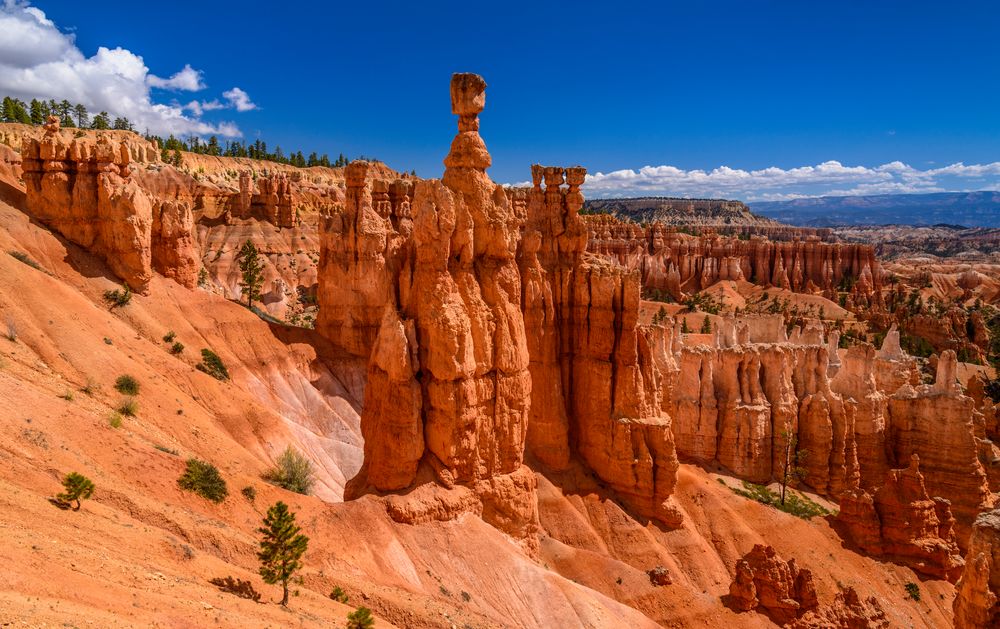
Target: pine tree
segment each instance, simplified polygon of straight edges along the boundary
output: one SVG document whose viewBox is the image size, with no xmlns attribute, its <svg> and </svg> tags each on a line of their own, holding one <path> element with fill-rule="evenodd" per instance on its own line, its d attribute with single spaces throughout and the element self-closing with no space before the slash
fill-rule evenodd
<svg viewBox="0 0 1000 629">
<path fill-rule="evenodd" d="M 180 148 L 174 148 L 171 159 L 171 164 L 176 168 L 180 168 L 183 162 L 183 158 L 180 152 Z"/>
<path fill-rule="evenodd" d="M 700 333 L 705 334 L 710 334 L 712 331 L 712 324 L 710 319 L 708 315 L 706 315 L 703 321 L 701 328 Z"/>
<path fill-rule="evenodd" d="M 689 334 L 690 333 L 690 329 L 688 325 L 687 320 L 685 317 L 683 320 L 682 318 L 682 323 L 681 332 L 685 334 Z"/>
<path fill-rule="evenodd" d="M 240 268 L 242 276 L 240 286 L 247 298 L 247 305 L 249 309 L 254 301 L 260 298 L 260 293 L 263 283 L 263 265 L 257 249 L 249 238 L 241 248 L 238 256 L 240 260 Z"/>
<path fill-rule="evenodd" d="M 269 508 L 262 527 L 257 530 L 262 536 L 258 557 L 261 563 L 259 573 L 267 584 L 281 584 L 283 591 L 281 605 L 287 606 L 289 594 L 288 583 L 292 576 L 302 565 L 301 558 L 308 546 L 308 538 L 300 533 L 300 528 L 295 525 L 295 514 L 290 512 L 286 504 L 280 501 Z"/>
<path fill-rule="evenodd" d="M 88 120 L 88 113 L 86 107 L 83 105 L 78 103 L 73 109 L 73 113 L 76 119 L 76 125 L 80 128 L 87 128 L 90 124 Z"/>
<path fill-rule="evenodd" d="M 108 113 L 103 111 L 94 117 L 91 123 L 91 129 L 104 130 L 110 129 L 111 126 Z M 81 128 L 85 125 L 80 124 Z"/>
<path fill-rule="evenodd" d="M 215 135 L 211 135 L 209 139 L 207 146 L 207 154 L 217 156 L 221 154 L 221 150 L 218 139 Z"/>
<path fill-rule="evenodd" d="M 116 130 L 123 130 L 130 131 L 134 129 L 131 123 L 127 118 L 123 117 L 116 117 L 112 126 Z"/>
<path fill-rule="evenodd" d="M 60 117 L 61 127 L 74 127 L 75 123 L 72 117 L 73 107 L 69 101 L 64 99 L 58 104 L 57 109 L 58 113 L 56 114 Z"/>
<path fill-rule="evenodd" d="M 36 99 L 32 99 L 30 103 L 30 113 L 31 123 L 34 125 L 42 125 L 45 121 L 44 104 Z"/>
<path fill-rule="evenodd" d="M 64 491 L 56 496 L 56 500 L 67 505 L 75 501 L 74 511 L 78 511 L 81 507 L 81 500 L 90 498 L 95 487 L 93 483 L 86 477 L 76 472 L 71 472 L 64 477 L 63 482 Z"/>
<path fill-rule="evenodd" d="M 2 104 L 2 116 L 4 122 L 15 122 L 14 105 L 13 99 L 8 97 L 4 97 Z"/>
</svg>

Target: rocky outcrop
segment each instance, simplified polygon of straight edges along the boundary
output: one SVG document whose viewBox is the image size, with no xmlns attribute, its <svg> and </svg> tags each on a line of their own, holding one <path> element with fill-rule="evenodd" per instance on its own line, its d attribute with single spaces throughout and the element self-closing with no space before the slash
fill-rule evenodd
<svg viewBox="0 0 1000 629">
<path fill-rule="evenodd" d="M 144 291 L 154 269 L 193 288 L 197 273 L 197 257 L 193 248 L 191 215 L 189 210 L 170 203 L 159 203 L 147 193 L 132 176 L 132 170 L 157 159 L 156 147 L 146 142 L 121 142 L 106 134 L 98 136 L 96 142 L 87 137 L 69 139 L 60 131 L 58 120 L 51 116 L 42 138 L 26 137 L 22 149 L 22 164 L 28 210 L 38 219 L 70 241 L 83 247 L 102 258 L 111 270 L 134 290 Z"/>
<path fill-rule="evenodd" d="M 227 207 L 227 220 L 255 218 L 269 222 L 280 228 L 293 228 L 298 222 L 298 217 L 291 179 L 287 174 L 280 172 L 269 175 L 263 175 L 254 179 L 249 172 L 243 171 L 239 177 L 239 191 L 231 195 Z"/>
<path fill-rule="evenodd" d="M 738 333 L 732 320 L 724 321 L 720 339 L 715 345 L 680 346 L 677 375 L 671 396 L 670 412 L 679 455 L 690 460 L 719 463 L 739 477 L 757 483 L 766 483 L 780 476 L 789 453 L 785 445 L 794 441 L 798 449 L 809 453 L 802 457 L 804 471 L 803 484 L 818 492 L 834 496 L 846 489 L 858 474 L 855 438 L 856 404 L 832 391 L 827 372 L 829 351 L 821 337 L 789 341 L 781 324 L 773 330 L 769 317 L 738 322 L 743 327 Z"/>
<path fill-rule="evenodd" d="M 361 426 L 365 441 L 364 467 L 347 488 L 347 496 L 399 490 L 415 484 L 419 466 L 424 464 L 445 492 L 456 486 L 472 488 L 485 520 L 531 543 L 535 528 L 534 476 L 522 466 L 531 386 L 523 316 L 520 307 L 520 279 L 515 259 L 519 236 L 518 220 L 504 191 L 484 173 L 491 161 L 478 131 L 478 115 L 485 103 L 485 83 L 476 75 L 457 75 L 452 80 L 452 111 L 459 115 L 459 132 L 445 161 L 445 178 L 418 182 L 412 192 L 412 224 L 407 194 L 394 207 L 388 188 L 367 181 L 365 164 L 352 165 L 348 172 L 348 195 L 343 214 L 331 216 L 325 227 L 320 295 L 321 312 L 329 310 L 319 329 L 345 350 L 358 357 L 370 357 Z M 338 300 L 354 293 L 346 304 Z"/>
<path fill-rule="evenodd" d="M 389 185 L 367 178 L 363 162 L 347 167 L 347 201 L 324 221 L 319 296 L 321 311 L 318 330 L 349 355 L 367 361 L 368 374 L 361 425 L 365 441 L 365 464 L 346 492 L 348 497 L 406 490 L 417 502 L 404 508 L 405 497 L 391 499 L 397 515 L 430 513 L 437 519 L 454 504 L 530 544 L 535 525 L 534 477 L 522 463 L 527 449 L 535 461 L 558 471 L 583 462 L 637 512 L 675 526 L 681 516 L 669 502 L 678 466 L 665 401 L 670 331 L 661 326 L 639 326 L 639 277 L 606 260 L 585 254 L 587 231 L 579 215 L 583 168 L 533 167 L 534 187 L 528 191 L 507 191 L 491 182 L 485 172 L 491 161 L 477 129 L 486 84 L 475 75 L 456 75 L 452 84 L 453 112 L 459 115 L 459 133 L 453 141 L 443 180 Z M 470 507 L 466 497 L 469 490 L 479 506 Z"/>
<path fill-rule="evenodd" d="M 957 585 L 957 593 L 953 604 L 955 629 L 983 629 L 1000 625 L 1000 509 L 978 515 L 973 527 L 969 545 L 969 550 L 965 557 L 966 567 Z"/>
<path fill-rule="evenodd" d="M 664 349 L 670 346 L 669 331 L 662 327 L 638 326 L 639 288 L 637 275 L 585 252 L 587 231 L 579 212 L 583 201 L 579 188 L 584 180 L 584 168 L 532 167 L 533 186 L 524 202 L 527 223 L 518 261 L 523 282 L 522 303 L 527 331 L 533 394 L 531 402 L 527 447 L 534 457 L 553 470 L 565 469 L 574 453 L 640 513 L 676 527 L 680 516 L 668 501 L 673 489 L 678 465 L 666 405 L 666 376 L 673 362 Z"/>
<path fill-rule="evenodd" d="M 792 622 L 804 613 L 819 606 L 811 570 L 797 568 L 794 559 L 784 562 L 771 546 L 755 545 L 753 549 L 737 562 L 735 578 L 730 587 L 728 604 L 737 611 L 756 611 L 767 615 L 780 625 Z"/>
<path fill-rule="evenodd" d="M 962 570 L 963 564 L 953 529 L 954 521 L 948 500 L 928 496 L 919 466 L 919 457 L 915 453 L 908 468 L 891 471 L 885 483 L 872 495 L 858 488 L 841 496 L 838 520 L 844 527 L 848 537 L 865 552 L 907 565 L 917 571 L 929 576 L 956 581 Z"/>
<path fill-rule="evenodd" d="M 368 178 L 369 166 L 368 162 L 354 162 L 346 168 L 346 200 L 320 221 L 320 258 L 318 272 L 318 301 L 322 305 L 317 320 L 316 329 L 349 354 L 368 361 L 387 306 L 409 297 L 406 277 L 402 277 L 404 263 L 413 255 L 411 206 L 412 192 L 409 187 L 395 197 L 386 198 L 375 192 L 375 183 Z"/>
<path fill-rule="evenodd" d="M 790 629 L 889 629 L 891 623 L 876 597 L 871 596 L 863 600 L 853 587 L 841 588 L 831 603 L 809 612 L 789 625 Z"/>
<path fill-rule="evenodd" d="M 956 379 L 957 361 L 954 351 L 948 350 L 942 354 L 938 362 L 935 384 L 916 386 L 904 384 L 889 399 L 889 427 L 886 446 L 892 461 L 906 461 L 915 453 L 919 456 L 928 495 L 945 497 L 951 501 L 951 509 L 956 519 L 956 531 L 961 545 L 968 539 L 973 521 L 979 513 L 992 507 L 995 499 L 990 491 L 985 470 L 979 459 L 979 448 L 974 432 L 973 400 L 964 394 Z"/>
<path fill-rule="evenodd" d="M 588 250 L 611 258 L 627 268 L 639 271 L 644 287 L 668 292 L 678 301 L 721 280 L 747 280 L 760 285 L 777 287 L 804 293 L 820 293 L 835 299 L 837 291 L 849 288 L 857 305 L 879 301 L 882 283 L 880 266 L 871 246 L 823 242 L 816 236 L 782 242 L 759 237 L 725 237 L 714 233 L 692 236 L 658 223 L 645 227 L 604 216 L 595 216 L 588 219 L 589 232 Z"/>
</svg>

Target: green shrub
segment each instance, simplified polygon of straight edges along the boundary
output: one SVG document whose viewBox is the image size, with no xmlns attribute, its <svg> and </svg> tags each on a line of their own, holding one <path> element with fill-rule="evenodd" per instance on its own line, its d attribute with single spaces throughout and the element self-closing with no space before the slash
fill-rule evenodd
<svg viewBox="0 0 1000 629">
<path fill-rule="evenodd" d="M 120 404 L 117 409 L 118 413 L 127 417 L 133 417 L 137 414 L 139 407 L 138 402 L 133 398 L 126 398 L 120 402 Z"/>
<path fill-rule="evenodd" d="M 8 253 L 13 257 L 23 263 L 35 269 L 44 272 L 46 271 L 35 261 L 31 258 L 25 253 L 18 251 L 9 251 Z"/>
<path fill-rule="evenodd" d="M 73 401 L 74 399 L 74 395 L 72 391 L 68 389 L 60 396 L 58 396 L 67 401 Z"/>
<path fill-rule="evenodd" d="M 313 468 L 311 463 L 306 457 L 290 446 L 288 446 L 276 461 L 275 467 L 264 474 L 263 478 L 273 484 L 293 492 L 308 495 L 314 482 Z"/>
<path fill-rule="evenodd" d="M 255 501 L 256 495 L 256 491 L 254 487 L 250 486 L 246 486 L 241 490 L 241 494 L 251 503 Z"/>
<path fill-rule="evenodd" d="M 221 476 L 217 468 L 213 465 L 195 458 L 190 458 L 186 463 L 186 470 L 177 481 L 180 488 L 197 494 L 216 503 L 220 503 L 227 497 L 228 493 L 225 481 Z"/>
<path fill-rule="evenodd" d="M 118 411 L 113 411 L 108 415 L 108 420 L 109 426 L 116 429 L 121 427 L 122 423 L 122 416 Z"/>
<path fill-rule="evenodd" d="M 184 348 L 183 344 L 179 342 L 174 342 L 170 349 L 170 354 L 177 355 L 183 352 Z"/>
<path fill-rule="evenodd" d="M 64 491 L 56 496 L 55 500 L 68 506 L 72 502 L 77 503 L 73 508 L 74 512 L 81 508 L 81 500 L 90 498 L 95 487 L 93 483 L 86 477 L 76 472 L 71 472 L 65 476 L 62 482 Z"/>
<path fill-rule="evenodd" d="M 335 586 L 331 592 L 329 598 L 340 603 L 345 604 L 349 601 L 348 596 L 344 590 L 339 586 Z"/>
<path fill-rule="evenodd" d="M 346 629 L 371 629 L 374 625 L 374 618 L 372 617 L 371 610 L 365 607 L 359 607 L 353 612 L 347 615 L 347 620 Z"/>
<path fill-rule="evenodd" d="M 116 390 L 124 395 L 134 396 L 139 394 L 140 388 L 140 384 L 135 378 L 130 375 L 122 375 L 116 379 L 114 387 Z"/>
<path fill-rule="evenodd" d="M 160 451 L 174 456 L 178 456 L 178 450 L 170 448 L 160 444 L 154 444 L 154 448 Z"/>
<path fill-rule="evenodd" d="M 202 361 L 196 365 L 197 369 L 221 381 L 226 381 L 230 377 L 227 369 L 219 356 L 211 350 L 206 348 L 201 350 Z"/>
<path fill-rule="evenodd" d="M 742 489 L 730 488 L 738 495 L 756 501 L 803 519 L 808 519 L 812 517 L 830 515 L 831 512 L 818 503 L 805 496 L 791 491 L 787 492 L 784 504 L 781 503 L 780 496 L 765 486 L 742 481 Z"/>
<path fill-rule="evenodd" d="M 99 385 L 91 378 L 88 377 L 86 384 L 82 387 L 81 391 L 87 395 L 91 396 L 99 389 Z"/>
<path fill-rule="evenodd" d="M 113 307 L 123 307 L 129 304 L 133 295 L 127 284 L 121 289 L 109 290 L 104 293 L 104 299 Z"/>
<path fill-rule="evenodd" d="M 175 340 L 176 336 L 176 332 L 170 331 L 165 335 L 163 337 L 163 341 L 166 343 L 171 343 Z"/>
<path fill-rule="evenodd" d="M 915 583 L 911 582 L 907 582 L 904 587 L 907 593 L 908 597 L 915 601 L 921 601 L 921 594 L 919 588 Z"/>
</svg>

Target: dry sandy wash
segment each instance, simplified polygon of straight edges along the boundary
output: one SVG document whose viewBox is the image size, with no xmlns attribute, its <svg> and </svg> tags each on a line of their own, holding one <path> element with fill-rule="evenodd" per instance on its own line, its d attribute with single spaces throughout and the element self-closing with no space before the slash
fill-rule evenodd
<svg viewBox="0 0 1000 629">
<path fill-rule="evenodd" d="M 382 165 L 356 162 L 344 169 L 290 169 L 266 163 L 188 155 L 181 170 L 160 162 L 158 149 L 136 136 L 2 125 L 0 171 L 0 527 L 0 626 L 190 627 L 342 627 L 356 605 L 373 609 L 377 627 L 792 627 L 796 628 L 995 627 L 1000 586 L 1000 514 L 990 513 L 999 484 L 996 408 L 947 350 L 929 379 L 891 331 L 882 345 L 839 349 L 835 322 L 863 325 L 852 313 L 881 304 L 884 273 L 871 249 L 771 227 L 762 235 L 701 238 L 580 217 L 584 168 L 532 167 L 532 187 L 509 190 L 489 180 L 490 156 L 478 131 L 486 84 L 479 76 L 461 74 L 451 80 L 452 109 L 459 122 L 441 181 L 402 177 Z M 267 505 L 288 502 L 311 541 L 288 609 L 257 574 L 257 529 Z M 705 318 L 641 299 L 650 288 L 685 296 L 712 289 L 742 312 L 709 317 L 706 334 L 691 331 Z M 313 496 L 294 495 L 261 479 L 288 445 L 307 455 L 317 472 Z M 256 313 L 241 305 L 236 251 L 249 238 L 265 253 L 265 291 Z M 213 463 L 227 482 L 230 496 L 217 506 L 176 484 L 190 456 Z M 797 463 L 795 498 L 820 514 L 799 518 L 746 496 L 781 479 L 790 455 Z M 50 501 L 70 470 L 88 475 L 97 488 L 79 511 L 57 509 Z M 815 315 L 790 328 L 781 315 L 748 312 L 763 290 L 795 300 Z M 122 400 L 112 384 L 124 373 L 139 380 L 138 411 L 115 428 L 109 419 Z M 264 596 L 258 604 L 221 591 L 208 581 L 226 576 L 249 580 Z M 202 347 L 219 354 L 232 378 L 221 382 L 196 369 Z M 135 292 L 128 305 L 111 308 L 103 295 L 126 282 Z M 346 606 L 327 596 L 338 585 L 350 596 Z M 172 354 L 168 331 L 186 348 Z"/>
</svg>

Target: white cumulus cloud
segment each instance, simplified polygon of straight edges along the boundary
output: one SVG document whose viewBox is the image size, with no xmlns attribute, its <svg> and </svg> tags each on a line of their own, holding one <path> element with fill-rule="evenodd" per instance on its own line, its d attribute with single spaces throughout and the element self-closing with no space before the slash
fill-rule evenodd
<svg viewBox="0 0 1000 629">
<path fill-rule="evenodd" d="M 668 165 L 645 166 L 637 170 L 628 169 L 588 174 L 584 188 L 589 197 L 600 198 L 639 196 L 720 197 L 751 201 L 782 200 L 804 197 L 933 192 L 952 190 L 1000 189 L 1000 162 L 967 165 L 960 162 L 945 167 L 922 170 L 898 161 L 875 166 L 849 166 L 833 160 L 814 165 L 789 168 L 770 167 L 756 170 L 747 170 L 723 166 L 710 170 L 687 170 Z"/>
<path fill-rule="evenodd" d="M 187 105 L 155 102 L 150 89 L 195 92 L 205 88 L 201 72 L 187 65 L 166 79 L 150 73 L 142 57 L 126 49 L 99 47 L 94 55 L 88 57 L 76 46 L 73 34 L 63 32 L 39 9 L 22 0 L 4 0 L 0 7 L 0 94 L 27 100 L 34 98 L 64 100 L 84 104 L 91 112 L 106 111 L 113 116 L 126 116 L 137 129 L 164 135 L 213 134 L 234 138 L 243 134 L 233 122 L 213 122 L 201 119 L 203 112 L 232 107 L 241 112 L 256 108 L 245 91 L 239 89 L 233 100 L 228 97 L 225 105 L 217 99 L 205 102 L 193 101 Z"/>
<path fill-rule="evenodd" d="M 226 91 L 222 94 L 237 111 L 242 112 L 257 109 L 257 105 L 252 102 L 248 94 L 243 90 L 238 87 L 234 87 Z"/>
<path fill-rule="evenodd" d="M 201 71 L 195 70 L 187 63 L 183 69 L 166 79 L 150 74 L 147 78 L 147 84 L 152 87 L 172 90 L 195 91 L 200 91 L 206 87 L 202 79 L 202 75 Z"/>
</svg>

